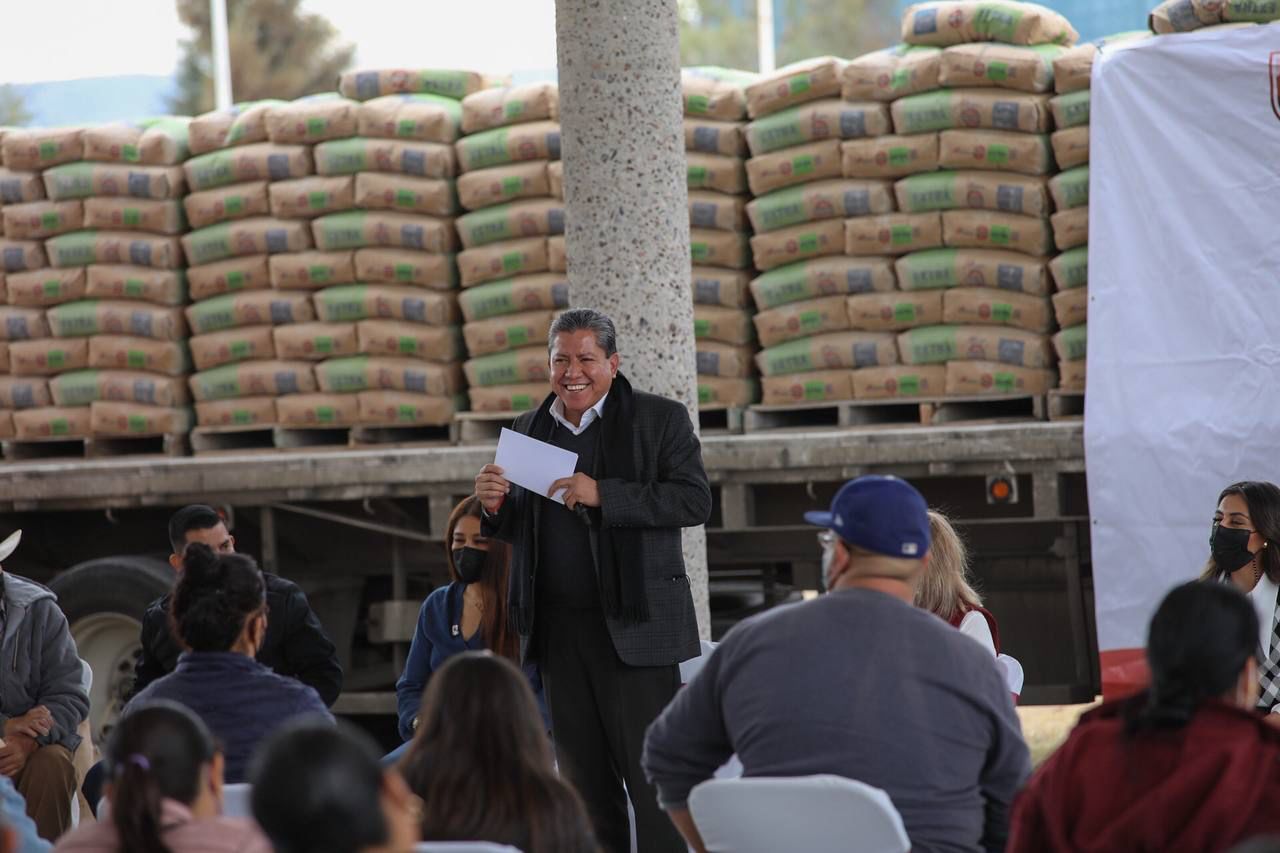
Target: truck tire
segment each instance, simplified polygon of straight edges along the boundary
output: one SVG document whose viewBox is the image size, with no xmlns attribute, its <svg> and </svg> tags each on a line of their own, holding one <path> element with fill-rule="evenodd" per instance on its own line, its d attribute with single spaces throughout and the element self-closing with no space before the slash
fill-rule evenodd
<svg viewBox="0 0 1280 853">
<path fill-rule="evenodd" d="M 119 556 L 87 561 L 55 576 L 50 584 L 67 619 L 80 656 L 91 667 L 93 680 L 90 692 L 90 720 L 94 743 L 101 745 L 119 715 L 132 688 L 135 660 L 140 651 L 140 638 L 142 617 L 148 604 L 168 591 L 174 580 L 174 571 L 160 558 L 141 556 Z"/>
</svg>

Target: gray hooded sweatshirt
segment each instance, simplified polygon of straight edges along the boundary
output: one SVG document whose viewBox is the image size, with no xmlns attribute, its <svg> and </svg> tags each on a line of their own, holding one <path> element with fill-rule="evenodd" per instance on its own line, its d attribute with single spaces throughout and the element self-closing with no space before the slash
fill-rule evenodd
<svg viewBox="0 0 1280 853">
<path fill-rule="evenodd" d="M 2 575 L 4 607 L 2 639 L 0 643 L 0 726 L 10 718 L 20 716 L 37 705 L 45 705 L 51 713 L 55 724 L 50 735 L 38 739 L 41 745 L 59 744 L 74 752 L 81 741 L 75 729 L 89 714 L 89 699 L 82 680 L 83 668 L 66 619 L 56 602 L 56 596 L 43 586 L 4 571 Z"/>
</svg>

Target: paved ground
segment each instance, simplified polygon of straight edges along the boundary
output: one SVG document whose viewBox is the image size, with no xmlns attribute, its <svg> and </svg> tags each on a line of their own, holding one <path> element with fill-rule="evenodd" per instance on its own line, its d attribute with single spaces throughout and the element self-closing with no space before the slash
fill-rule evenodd
<svg viewBox="0 0 1280 853">
<path fill-rule="evenodd" d="M 1097 705 L 1098 701 L 1093 703 L 1081 705 L 1039 706 L 1022 706 L 1017 709 L 1022 725 L 1023 733 L 1031 752 L 1033 765 L 1038 767 L 1065 739 L 1081 714 Z"/>
</svg>

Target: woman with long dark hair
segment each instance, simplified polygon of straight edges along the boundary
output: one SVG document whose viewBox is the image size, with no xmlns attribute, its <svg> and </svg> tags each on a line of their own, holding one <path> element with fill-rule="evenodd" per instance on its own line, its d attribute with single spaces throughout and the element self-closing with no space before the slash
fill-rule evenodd
<svg viewBox="0 0 1280 853">
<path fill-rule="evenodd" d="M 1253 605 L 1234 585 L 1196 581 L 1174 588 L 1160 605 L 1151 622 L 1146 652 L 1152 678 L 1148 690 L 1128 699 L 1110 702 L 1084 715 L 1064 745 L 1038 770 L 1014 804 L 1008 850 L 1017 853 L 1098 853 L 1123 850 L 1196 851 L 1222 850 L 1256 835 L 1280 831 L 1280 733 L 1254 711 L 1258 693 L 1256 652 L 1259 625 Z"/>
<path fill-rule="evenodd" d="M 155 702 L 133 711 L 113 728 L 105 750 L 106 796 L 110 804 L 110 816 L 96 822 L 85 822 L 59 842 L 54 850 L 81 853 L 208 853 L 215 851 L 250 853 L 270 853 L 270 844 L 250 821 L 219 816 L 223 781 L 223 760 L 208 729 L 192 711 L 172 702 Z"/>
<path fill-rule="evenodd" d="M 551 750 L 533 694 L 523 673 L 507 660 L 486 652 L 465 652 L 451 658 L 432 676 L 423 699 L 418 731 L 399 767 L 411 790 L 423 800 L 422 837 L 428 841 L 485 841 L 510 845 L 526 853 L 598 853 L 590 822 L 579 796 L 556 772 Z"/>
</svg>

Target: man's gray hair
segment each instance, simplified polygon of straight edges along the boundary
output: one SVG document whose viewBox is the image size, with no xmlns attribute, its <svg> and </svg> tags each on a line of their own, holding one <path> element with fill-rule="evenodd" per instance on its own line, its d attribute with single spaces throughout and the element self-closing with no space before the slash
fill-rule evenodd
<svg viewBox="0 0 1280 853">
<path fill-rule="evenodd" d="M 581 331 L 589 331 L 593 333 L 599 346 L 604 350 L 606 357 L 612 357 L 617 351 L 617 337 L 615 325 L 607 315 L 597 310 L 586 308 L 573 308 L 563 312 L 555 319 L 550 328 L 548 340 L 549 351 L 553 348 L 557 335 L 563 333 L 573 333 Z"/>
</svg>

